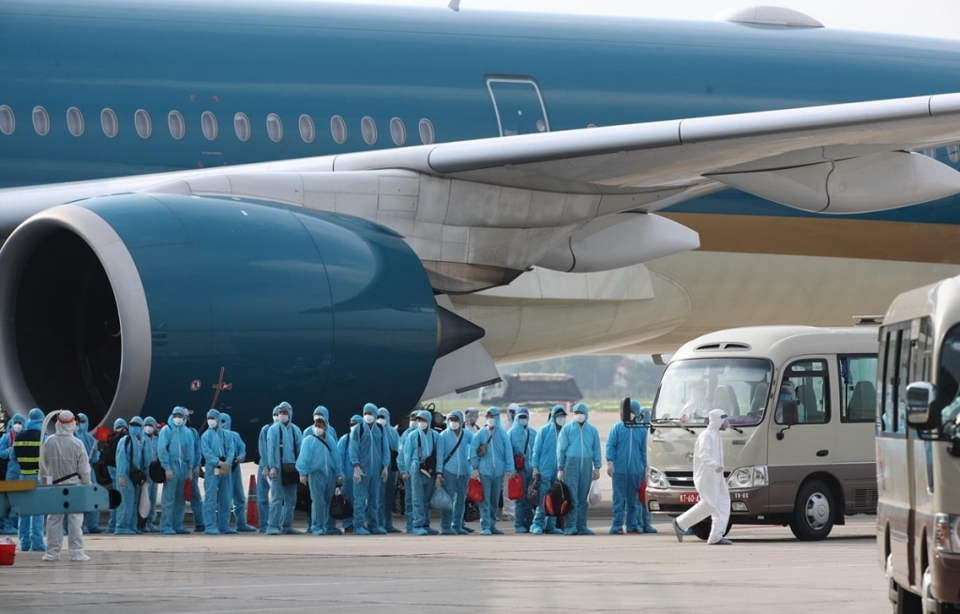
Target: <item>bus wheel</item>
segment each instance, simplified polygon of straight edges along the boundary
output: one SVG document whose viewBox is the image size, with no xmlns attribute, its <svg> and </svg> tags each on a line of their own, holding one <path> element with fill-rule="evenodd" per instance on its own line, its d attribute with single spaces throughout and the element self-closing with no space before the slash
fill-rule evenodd
<svg viewBox="0 0 960 614">
<path fill-rule="evenodd" d="M 812 480 L 804 485 L 798 493 L 790 525 L 793 534 L 801 541 L 817 541 L 826 538 L 832 530 L 834 523 L 834 512 L 835 504 L 832 492 L 826 484 L 818 480 Z"/>
</svg>

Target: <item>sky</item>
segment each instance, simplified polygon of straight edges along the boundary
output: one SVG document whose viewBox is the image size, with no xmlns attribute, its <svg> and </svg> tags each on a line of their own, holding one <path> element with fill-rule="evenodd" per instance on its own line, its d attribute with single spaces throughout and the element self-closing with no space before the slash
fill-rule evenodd
<svg viewBox="0 0 960 614">
<path fill-rule="evenodd" d="M 709 20 L 724 9 L 756 5 L 777 5 L 801 11 L 817 19 L 830 28 L 861 30 L 960 39 L 960 3 L 956 0 L 759 0 L 755 2 L 731 0 L 461 0 L 461 11 L 488 10 L 518 10 L 530 12 L 549 12 L 604 15 L 617 15 L 660 18 Z M 448 0 L 355 0 L 369 4 L 411 5 L 446 7 Z"/>
</svg>

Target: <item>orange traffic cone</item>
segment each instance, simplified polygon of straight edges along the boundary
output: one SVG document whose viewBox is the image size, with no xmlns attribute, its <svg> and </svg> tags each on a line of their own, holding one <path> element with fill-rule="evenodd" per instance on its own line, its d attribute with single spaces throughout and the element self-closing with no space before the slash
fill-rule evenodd
<svg viewBox="0 0 960 614">
<path fill-rule="evenodd" d="M 252 527 L 259 528 L 258 511 L 256 489 L 256 476 L 250 474 L 247 499 L 246 523 Z"/>
</svg>

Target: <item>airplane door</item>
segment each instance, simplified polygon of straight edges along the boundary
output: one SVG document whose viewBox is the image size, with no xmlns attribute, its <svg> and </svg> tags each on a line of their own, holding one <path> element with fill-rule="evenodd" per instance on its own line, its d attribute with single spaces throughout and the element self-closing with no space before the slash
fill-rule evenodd
<svg viewBox="0 0 960 614">
<path fill-rule="evenodd" d="M 486 81 L 496 116 L 500 136 L 546 132 L 550 130 L 545 104 L 537 83 L 530 77 L 488 77 Z"/>
</svg>

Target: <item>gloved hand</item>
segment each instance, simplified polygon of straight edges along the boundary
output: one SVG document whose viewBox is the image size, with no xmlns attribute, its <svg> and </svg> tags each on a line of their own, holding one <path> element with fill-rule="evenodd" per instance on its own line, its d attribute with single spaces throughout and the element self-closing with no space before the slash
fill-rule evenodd
<svg viewBox="0 0 960 614">
<path fill-rule="evenodd" d="M 236 455 L 234 462 L 238 464 L 243 462 L 244 461 L 244 457 L 239 455 L 237 457 Z"/>
<path fill-rule="evenodd" d="M 435 485 L 437 489 L 438 489 L 442 488 L 443 483 L 443 479 L 441 474 L 437 474 L 436 479 L 436 483 Z"/>
<path fill-rule="evenodd" d="M 564 471 L 562 468 L 558 469 L 557 478 L 558 481 L 564 481 Z"/>
<path fill-rule="evenodd" d="M 308 477 L 305 475 L 300 475 L 300 476 L 299 480 L 301 484 L 306 485 L 307 485 L 308 481 Z"/>
<path fill-rule="evenodd" d="M 277 469 L 275 468 L 270 468 L 269 471 L 269 476 L 270 480 L 276 480 L 277 478 Z"/>
<path fill-rule="evenodd" d="M 343 485 L 344 481 L 344 480 L 343 476 L 340 476 L 336 478 L 336 484 L 338 487 Z"/>
<path fill-rule="evenodd" d="M 533 472 L 532 474 L 534 478 L 538 477 L 540 474 L 539 469 L 535 467 L 533 468 Z"/>
<path fill-rule="evenodd" d="M 125 476 L 119 476 L 118 481 L 120 488 L 126 488 L 127 486 L 127 481 Z"/>
<path fill-rule="evenodd" d="M 171 469 L 167 468 L 169 469 L 165 469 L 165 477 L 167 482 L 172 482 L 174 479 L 174 475 Z"/>
<path fill-rule="evenodd" d="M 400 476 L 402 481 L 407 482 L 411 479 L 409 473 L 404 472 L 400 474 Z"/>
<path fill-rule="evenodd" d="M 200 468 L 201 467 L 197 466 L 193 468 L 191 475 L 191 480 L 195 480 L 199 478 L 200 470 Z"/>
<path fill-rule="evenodd" d="M 592 475 L 592 480 L 594 481 L 599 480 L 600 476 L 600 472 L 599 469 L 594 469 Z"/>
<path fill-rule="evenodd" d="M 269 477 L 269 468 L 265 467 L 264 467 L 261 472 L 261 476 L 265 479 Z"/>
<path fill-rule="evenodd" d="M 360 468 L 359 466 L 355 467 L 354 466 L 354 471 L 353 476 L 355 483 L 360 483 L 364 474 Z"/>
<path fill-rule="evenodd" d="M 723 468 L 721 467 L 717 467 L 716 470 L 717 473 L 721 475 L 723 474 Z"/>
<path fill-rule="evenodd" d="M 387 482 L 388 478 L 388 468 L 384 467 L 381 472 L 381 481 L 383 482 Z"/>
<path fill-rule="evenodd" d="M 513 477 L 514 473 L 515 472 L 507 471 L 504 474 L 504 481 L 508 481 Z"/>
<path fill-rule="evenodd" d="M 474 469 L 471 476 L 474 479 L 480 479 L 480 474 L 478 470 L 476 469 Z"/>
<path fill-rule="evenodd" d="M 607 474 L 609 477 L 613 477 L 614 473 L 614 467 L 612 463 L 608 463 L 607 468 Z"/>
</svg>

